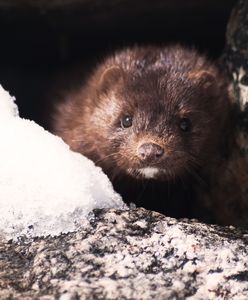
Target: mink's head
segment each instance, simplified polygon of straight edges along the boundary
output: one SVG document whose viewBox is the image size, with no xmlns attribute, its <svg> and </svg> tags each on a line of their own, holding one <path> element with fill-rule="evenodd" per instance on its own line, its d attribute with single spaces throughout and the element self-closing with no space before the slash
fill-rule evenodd
<svg viewBox="0 0 248 300">
<path fill-rule="evenodd" d="M 76 141 L 81 135 L 81 142 L 73 149 L 88 155 L 108 173 L 117 174 L 121 172 L 127 173 L 137 178 L 165 178 L 169 180 L 191 173 L 208 162 L 218 148 L 228 103 L 227 94 L 223 88 L 223 80 L 217 69 L 203 57 L 193 51 L 179 48 L 147 49 L 142 48 L 125 51 L 118 54 L 99 68 L 90 85 L 92 91 L 88 94 L 84 112 L 88 117 L 77 115 L 84 120 L 84 124 L 76 128 Z M 85 130 L 87 135 L 82 134 Z"/>
</svg>

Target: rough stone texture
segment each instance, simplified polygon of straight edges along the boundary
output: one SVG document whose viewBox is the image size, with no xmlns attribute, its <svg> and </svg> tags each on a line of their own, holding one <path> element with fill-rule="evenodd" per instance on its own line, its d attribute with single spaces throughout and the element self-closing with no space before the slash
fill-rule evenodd
<svg viewBox="0 0 248 300">
<path fill-rule="evenodd" d="M 18 243 L 0 243 L 0 299 L 134 299 L 235 299 L 240 300 L 248 298 L 248 232 L 240 231 L 233 228 L 223 228 L 216 226 L 209 226 L 195 222 L 184 220 L 180 222 L 143 209 L 137 209 L 129 211 L 96 211 L 85 228 L 76 233 L 72 233 L 53 238 L 40 238 L 33 241 L 23 240 Z"/>
<path fill-rule="evenodd" d="M 248 44 L 248 2 L 244 0 L 240 0 L 238 4 L 233 11 L 228 25 L 227 32 L 227 44 L 225 53 L 225 57 L 228 69 L 233 79 L 235 91 L 236 101 L 239 106 L 240 110 L 247 114 L 248 108 L 248 59 L 248 50 L 247 52 Z M 244 114 L 243 113 L 239 125 L 243 130 L 248 130 L 247 119 Z M 246 149 L 248 146 L 246 144 Z"/>
</svg>

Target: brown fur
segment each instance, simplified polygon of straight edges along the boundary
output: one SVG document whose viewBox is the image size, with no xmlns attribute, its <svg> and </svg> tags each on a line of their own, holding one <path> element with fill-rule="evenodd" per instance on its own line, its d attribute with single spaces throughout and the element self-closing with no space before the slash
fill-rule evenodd
<svg viewBox="0 0 248 300">
<path fill-rule="evenodd" d="M 96 68 L 89 79 L 78 89 L 71 93 L 64 95 L 64 101 L 57 105 L 53 125 L 53 131 L 64 139 L 70 146 L 72 150 L 82 153 L 91 159 L 106 172 L 120 192 L 130 201 L 138 202 L 132 192 L 130 197 L 118 185 L 124 181 L 139 186 L 138 179 L 143 178 L 138 169 L 149 167 L 155 167 L 160 170 L 154 178 L 163 182 L 168 189 L 168 183 L 181 181 L 188 186 L 194 184 L 194 178 L 204 177 L 219 158 L 220 149 L 223 145 L 223 130 L 228 115 L 229 105 L 227 90 L 227 82 L 216 66 L 194 50 L 186 49 L 180 46 L 168 47 L 138 47 L 121 51 L 108 58 Z M 154 162 L 143 162 L 137 154 L 139 147 L 145 143 L 154 143 L 164 148 L 165 154 Z M 128 128 L 122 128 L 120 120 L 125 115 L 133 116 L 133 125 Z M 179 124 L 184 117 L 191 121 L 191 130 L 187 132 L 180 131 Z M 144 179 L 146 185 L 149 180 Z"/>
</svg>

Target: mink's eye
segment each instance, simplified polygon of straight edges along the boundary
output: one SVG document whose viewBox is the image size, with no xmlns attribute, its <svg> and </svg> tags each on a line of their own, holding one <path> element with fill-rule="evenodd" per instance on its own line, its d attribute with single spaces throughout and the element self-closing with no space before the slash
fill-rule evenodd
<svg viewBox="0 0 248 300">
<path fill-rule="evenodd" d="M 132 126 L 132 117 L 128 115 L 124 115 L 126 116 L 122 117 L 121 122 L 121 127 L 123 128 L 127 128 Z"/>
<path fill-rule="evenodd" d="M 191 121 L 187 118 L 182 118 L 179 123 L 179 128 L 184 132 L 189 132 L 191 129 Z"/>
</svg>

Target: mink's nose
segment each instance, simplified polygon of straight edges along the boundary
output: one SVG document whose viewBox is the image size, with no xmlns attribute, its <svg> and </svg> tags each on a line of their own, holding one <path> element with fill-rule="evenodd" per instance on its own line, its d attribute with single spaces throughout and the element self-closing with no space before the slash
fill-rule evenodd
<svg viewBox="0 0 248 300">
<path fill-rule="evenodd" d="M 138 149 L 138 155 L 141 160 L 149 162 L 154 162 L 156 161 L 164 154 L 164 150 L 160 145 L 152 143 L 143 143 Z"/>
</svg>

